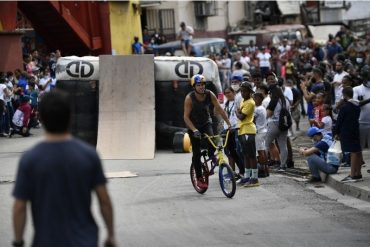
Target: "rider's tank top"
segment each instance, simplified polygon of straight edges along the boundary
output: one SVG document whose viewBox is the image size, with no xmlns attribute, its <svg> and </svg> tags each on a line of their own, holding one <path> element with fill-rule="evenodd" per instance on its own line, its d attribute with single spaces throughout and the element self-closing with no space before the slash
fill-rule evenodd
<svg viewBox="0 0 370 247">
<path fill-rule="evenodd" d="M 196 96 L 194 91 L 190 93 L 190 97 L 192 101 L 192 109 L 190 115 L 190 119 L 196 128 L 201 128 L 208 124 L 211 124 L 212 122 L 211 116 L 210 112 L 212 104 L 210 92 L 211 91 L 207 90 L 205 92 L 206 96 L 204 101 L 201 101 L 197 100 Z"/>
</svg>

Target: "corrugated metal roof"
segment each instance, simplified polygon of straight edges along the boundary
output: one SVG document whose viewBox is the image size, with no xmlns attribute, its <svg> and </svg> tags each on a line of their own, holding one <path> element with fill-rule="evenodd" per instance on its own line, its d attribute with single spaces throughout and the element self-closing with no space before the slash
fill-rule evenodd
<svg viewBox="0 0 370 247">
<path fill-rule="evenodd" d="M 277 0 L 278 1 L 276 1 L 280 10 L 283 16 L 284 15 L 295 15 L 300 14 L 300 3 L 301 2 L 297 1 Z"/>
</svg>

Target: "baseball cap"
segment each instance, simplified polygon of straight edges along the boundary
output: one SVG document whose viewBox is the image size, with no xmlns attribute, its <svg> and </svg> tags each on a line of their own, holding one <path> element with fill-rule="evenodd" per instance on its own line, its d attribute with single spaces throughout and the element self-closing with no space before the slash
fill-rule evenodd
<svg viewBox="0 0 370 247">
<path fill-rule="evenodd" d="M 232 78 L 233 82 L 234 80 L 237 81 L 243 81 L 243 77 L 239 75 L 236 75 L 232 76 Z"/>
<path fill-rule="evenodd" d="M 318 133 L 322 133 L 323 129 L 319 129 L 318 127 L 310 127 L 307 132 L 307 137 L 308 135 L 311 139 L 314 135 L 320 134 Z"/>
</svg>

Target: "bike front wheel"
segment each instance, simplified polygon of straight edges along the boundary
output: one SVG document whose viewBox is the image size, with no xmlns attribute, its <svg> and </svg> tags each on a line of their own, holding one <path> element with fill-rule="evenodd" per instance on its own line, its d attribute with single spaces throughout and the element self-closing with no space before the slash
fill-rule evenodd
<svg viewBox="0 0 370 247">
<path fill-rule="evenodd" d="M 197 182 L 196 181 L 197 179 L 195 169 L 193 164 L 191 164 L 190 169 L 190 175 L 192 184 L 194 188 L 198 193 L 202 194 L 206 192 L 207 190 L 207 188 L 201 188 L 197 186 Z M 207 163 L 202 163 L 202 169 L 203 177 L 202 177 L 204 182 L 208 185 L 209 183 L 209 171 Z"/>
<path fill-rule="evenodd" d="M 220 186 L 222 191 L 226 197 L 231 198 L 235 195 L 236 189 L 236 183 L 233 171 L 229 165 L 224 163 L 219 166 L 219 178 Z"/>
</svg>

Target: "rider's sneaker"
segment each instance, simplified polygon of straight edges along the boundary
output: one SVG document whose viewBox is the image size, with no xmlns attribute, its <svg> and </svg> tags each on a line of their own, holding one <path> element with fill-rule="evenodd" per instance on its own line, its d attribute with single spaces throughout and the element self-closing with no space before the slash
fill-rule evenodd
<svg viewBox="0 0 370 247">
<path fill-rule="evenodd" d="M 260 186 L 259 182 L 257 178 L 251 178 L 248 183 L 244 184 L 243 188 L 244 187 L 256 187 Z"/>
<path fill-rule="evenodd" d="M 198 179 L 197 180 L 197 187 L 199 187 L 201 189 L 207 189 L 208 188 L 208 184 L 204 182 L 202 178 Z"/>
</svg>

